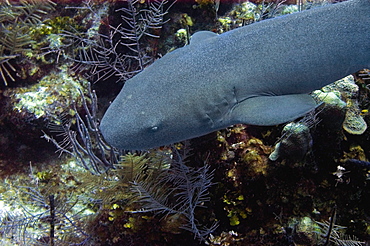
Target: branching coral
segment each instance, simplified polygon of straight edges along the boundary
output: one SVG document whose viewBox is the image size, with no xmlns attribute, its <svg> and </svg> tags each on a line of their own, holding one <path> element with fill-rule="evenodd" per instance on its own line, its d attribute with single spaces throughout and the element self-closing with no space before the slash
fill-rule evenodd
<svg viewBox="0 0 370 246">
<path fill-rule="evenodd" d="M 223 17 L 218 19 L 221 24 L 221 31 L 223 32 L 237 27 L 246 25 L 275 17 L 284 14 L 289 14 L 297 11 L 297 8 L 291 7 L 288 9 L 284 4 L 285 0 L 280 0 L 276 1 L 262 1 L 258 5 L 248 1 L 235 5 L 233 9 L 229 12 L 227 17 Z"/>
<path fill-rule="evenodd" d="M 16 55 L 4 55 L 4 50 L 5 50 L 4 46 L 0 46 L 0 74 L 2 79 L 6 86 L 7 84 L 7 78 L 13 80 L 11 81 L 15 81 L 14 75 L 11 74 L 17 71 L 16 70 L 14 67 L 9 61 L 17 57 Z"/>
<path fill-rule="evenodd" d="M 340 226 L 335 224 L 335 222 L 337 214 L 336 210 L 336 206 L 332 209 L 332 213 L 329 222 L 316 222 L 316 228 L 318 228 L 314 231 L 320 236 L 318 241 L 320 245 L 330 245 L 329 242 L 335 243 L 333 244 L 336 245 L 346 245 L 357 246 L 364 245 L 364 242 L 359 241 L 355 236 L 352 237 L 348 235 L 344 234 L 344 229 L 346 229 L 346 227 Z"/>
<path fill-rule="evenodd" d="M 363 78 L 363 80 L 369 80 L 370 78 L 370 69 L 364 69 L 364 70 L 360 72 L 359 76 Z"/>
<path fill-rule="evenodd" d="M 131 190 L 135 196 L 134 200 L 141 204 L 140 208 L 137 212 L 153 212 L 166 216 L 173 215 L 177 215 L 177 218 L 185 218 L 186 223 L 180 227 L 195 234 L 196 237 L 203 240 L 216 228 L 217 224 L 213 223 L 210 227 L 203 227 L 199 225 L 196 216 L 196 209 L 200 207 L 204 207 L 204 203 L 209 201 L 208 192 L 208 188 L 212 185 L 211 181 L 213 176 L 207 165 L 198 169 L 191 168 L 185 165 L 186 154 L 179 154 L 177 160 L 171 163 L 171 167 L 160 171 L 157 177 L 150 176 L 145 173 L 141 173 L 133 182 Z"/>
<path fill-rule="evenodd" d="M 145 51 L 142 46 L 142 42 L 144 37 L 158 38 L 154 31 L 161 28 L 165 21 L 163 16 L 167 13 L 169 6 L 166 9 L 167 1 L 150 1 L 144 4 L 137 0 L 127 2 L 127 7 L 118 9 L 115 11 L 121 14 L 122 22 L 117 26 L 113 26 L 109 25 L 110 30 L 108 34 L 102 34 L 95 31 L 95 35 L 91 35 L 89 31 L 85 34 L 66 33 L 65 35 L 73 39 L 76 47 L 76 54 L 73 59 L 76 64 L 74 69 L 78 71 L 87 71 L 88 78 L 95 78 L 95 81 L 105 80 L 111 77 L 115 77 L 119 80 L 126 80 L 142 70 L 151 60 L 146 56 Z M 91 4 L 87 3 L 85 8 L 96 16 L 96 18 L 102 18 L 100 12 L 97 12 Z"/>
<path fill-rule="evenodd" d="M 86 122 L 78 112 L 76 108 L 74 108 L 74 112 L 75 116 L 73 120 L 68 119 L 64 121 L 63 117 L 56 119 L 59 123 L 52 126 L 54 131 L 59 131 L 63 137 L 63 141 L 59 142 L 46 134 L 44 134 L 44 138 L 55 144 L 60 152 L 65 152 L 75 157 L 84 168 L 95 174 L 99 174 L 104 172 L 118 162 L 118 157 L 121 153 L 121 152 L 112 147 L 105 142 L 100 132 L 98 123 L 97 112 L 97 98 L 95 92 L 89 88 L 89 98 L 87 99 L 83 94 L 81 90 L 79 91 L 82 98 L 82 104 L 86 114 L 85 116 Z M 78 130 L 73 130 L 74 123 Z M 87 100 L 91 101 L 90 108 Z"/>
<path fill-rule="evenodd" d="M 3 1 L 0 5 L 0 19 L 1 23 L 0 30 L 0 73 L 4 84 L 7 85 L 9 79 L 13 81 L 15 80 L 15 67 L 9 63 L 17 57 L 26 55 L 34 41 L 29 34 L 30 30 L 32 27 L 41 23 L 42 15 L 46 14 L 49 11 L 54 9 L 55 4 L 51 1 L 21 0 L 23 1 Z"/>
<path fill-rule="evenodd" d="M 27 181 L 27 186 L 16 186 L 18 196 L 13 205 L 18 209 L 7 210 L 6 206 L 2 208 L 0 214 L 0 230 L 3 238 L 11 239 L 12 245 L 70 245 L 73 243 L 80 243 L 87 242 L 91 238 L 84 230 L 84 222 L 91 213 L 86 207 L 82 206 L 77 197 L 71 193 L 67 194 L 65 188 L 65 184 L 53 175 L 40 176 L 31 174 L 32 179 Z M 22 179 L 17 182 L 22 185 Z M 9 192 L 14 189 L 12 187 Z M 26 185 L 24 179 L 23 183 Z"/>
</svg>

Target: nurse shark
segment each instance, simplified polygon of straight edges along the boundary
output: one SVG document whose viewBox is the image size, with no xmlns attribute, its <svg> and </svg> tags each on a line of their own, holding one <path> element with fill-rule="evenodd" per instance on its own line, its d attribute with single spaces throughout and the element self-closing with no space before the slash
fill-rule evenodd
<svg viewBox="0 0 370 246">
<path fill-rule="evenodd" d="M 127 150 L 146 149 L 169 144 L 196 137 L 239 123 L 265 126 L 279 124 L 293 120 L 314 109 L 317 105 L 308 93 L 364 68 L 370 67 L 370 0 L 350 0 L 256 23 L 235 29 L 219 35 L 206 31 L 202 31 L 194 34 L 189 45 L 166 54 L 125 83 L 121 91 L 105 113 L 100 125 L 101 132 L 108 143 L 118 148 Z"/>
</svg>

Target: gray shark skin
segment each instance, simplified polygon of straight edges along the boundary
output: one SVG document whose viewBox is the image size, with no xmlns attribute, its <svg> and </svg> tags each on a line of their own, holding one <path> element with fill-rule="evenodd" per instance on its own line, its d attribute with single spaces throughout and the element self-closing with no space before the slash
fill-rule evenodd
<svg viewBox="0 0 370 246">
<path fill-rule="evenodd" d="M 190 45 L 184 47 L 167 54 L 126 82 L 122 90 L 106 112 L 101 122 L 100 129 L 106 141 L 117 148 L 129 150 L 146 149 L 173 143 L 203 135 L 239 123 L 254 125 L 275 125 L 293 120 L 316 108 L 314 100 L 307 93 L 320 88 L 352 73 L 370 66 L 370 0 L 350 0 L 350 1 L 334 4 L 260 22 L 243 27 L 218 35 L 205 31 L 194 34 Z"/>
</svg>

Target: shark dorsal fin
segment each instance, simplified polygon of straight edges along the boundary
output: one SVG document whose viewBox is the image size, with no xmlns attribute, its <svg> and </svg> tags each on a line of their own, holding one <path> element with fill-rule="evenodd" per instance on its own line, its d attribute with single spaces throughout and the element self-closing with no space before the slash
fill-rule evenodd
<svg viewBox="0 0 370 246">
<path fill-rule="evenodd" d="M 190 43 L 190 45 L 199 43 L 210 38 L 212 38 L 217 36 L 219 35 L 215 33 L 210 31 L 199 31 L 195 33 L 191 36 Z"/>
</svg>

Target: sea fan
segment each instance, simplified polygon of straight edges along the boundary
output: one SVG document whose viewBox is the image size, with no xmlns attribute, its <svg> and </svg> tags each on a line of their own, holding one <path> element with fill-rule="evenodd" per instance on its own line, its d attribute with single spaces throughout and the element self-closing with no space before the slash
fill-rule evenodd
<svg viewBox="0 0 370 246">
<path fill-rule="evenodd" d="M 184 162 L 184 155 L 177 155 L 179 158 L 172 163 L 170 168 L 164 169 L 156 176 L 148 175 L 144 172 L 135 179 L 132 183 L 131 192 L 135 195 L 133 201 L 140 204 L 140 209 L 132 212 L 152 212 L 166 216 L 172 215 L 176 214 L 185 218 L 186 224 L 182 225 L 182 228 L 191 232 L 200 240 L 205 240 L 208 235 L 216 228 L 217 224 L 213 223 L 210 227 L 205 227 L 199 224 L 196 218 L 196 209 L 203 207 L 204 209 L 204 204 L 209 201 L 208 190 L 212 183 L 213 173 L 209 171 L 209 166 L 207 165 L 197 169 L 186 166 Z"/>
</svg>

